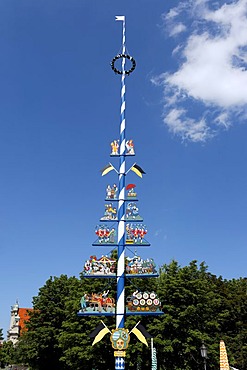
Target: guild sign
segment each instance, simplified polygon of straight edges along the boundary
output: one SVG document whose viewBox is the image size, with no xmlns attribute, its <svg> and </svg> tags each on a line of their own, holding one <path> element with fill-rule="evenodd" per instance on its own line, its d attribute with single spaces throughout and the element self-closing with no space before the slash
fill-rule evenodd
<svg viewBox="0 0 247 370">
<path fill-rule="evenodd" d="M 141 292 L 137 290 L 136 291 L 132 293 L 132 295 L 127 297 L 126 299 L 127 303 L 126 310 L 127 315 L 130 311 L 133 314 L 160 314 L 162 313 L 161 308 L 161 303 L 156 293 L 152 291 L 153 292 L 146 292 L 148 291 L 142 292 Z"/>
<path fill-rule="evenodd" d="M 115 350 L 120 351 L 126 350 L 128 348 L 128 344 L 130 339 L 130 337 L 128 329 L 121 328 L 117 328 L 117 329 L 112 330 L 112 333 L 110 339 L 112 343 L 112 346 Z"/>
<path fill-rule="evenodd" d="M 127 140 L 125 146 L 125 155 L 127 155 L 131 156 L 135 155 L 134 143 L 132 139 L 131 140 Z M 119 156 L 119 149 L 120 147 L 119 140 L 113 140 L 110 145 L 111 145 L 111 152 L 110 156 Z"/>
</svg>

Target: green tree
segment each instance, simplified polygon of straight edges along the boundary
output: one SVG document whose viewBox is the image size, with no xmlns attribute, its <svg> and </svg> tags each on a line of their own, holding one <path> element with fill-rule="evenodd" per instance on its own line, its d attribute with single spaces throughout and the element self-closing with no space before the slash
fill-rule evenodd
<svg viewBox="0 0 247 370">
<path fill-rule="evenodd" d="M 225 299 L 224 302 L 224 319 L 222 323 L 222 337 L 226 344 L 231 365 L 237 368 L 243 369 L 247 369 L 247 279 L 239 278 L 241 279 L 233 279 L 229 281 L 225 281 L 223 294 Z"/>
<path fill-rule="evenodd" d="M 93 369 L 101 369 L 101 370 L 114 368 L 114 364 L 113 351 L 111 347 L 110 340 L 108 335 L 100 342 L 96 345 L 92 347 L 92 341 L 89 337 L 89 335 L 100 323 L 100 319 L 103 319 L 105 324 L 111 329 L 114 328 L 114 322 L 115 318 L 110 318 L 78 317 L 77 314 L 80 308 L 80 302 L 81 296 L 85 293 L 99 293 L 109 289 L 109 296 L 115 296 L 116 283 L 115 283 L 114 279 L 90 279 L 84 278 L 81 274 L 81 278 L 79 282 L 79 287 L 72 297 L 66 302 L 66 309 L 68 313 L 66 319 L 63 323 L 63 332 L 59 339 L 59 346 L 63 353 L 61 359 L 66 369 L 70 370 Z"/>
<path fill-rule="evenodd" d="M 132 279 L 126 280 L 126 297 L 137 289 L 157 292 L 163 307 L 164 315 L 156 317 L 150 316 L 127 316 L 125 327 L 131 330 L 140 321 L 154 338 L 154 344 L 157 350 L 158 369 L 181 370 L 197 370 L 203 367 L 200 349 L 203 339 L 208 348 L 208 356 L 207 367 L 212 370 L 219 366 L 219 339 L 225 340 L 231 365 L 243 370 L 247 368 L 247 279 L 240 279 L 227 281 L 210 273 L 204 263 L 199 264 L 194 260 L 187 266 L 181 267 L 175 260 L 169 264 L 161 267 L 159 279 Z M 95 329 L 101 318 L 110 330 L 115 328 L 115 317 L 78 317 L 77 313 L 80 308 L 80 298 L 85 293 L 100 293 L 109 288 L 109 296 L 115 297 L 116 291 L 116 284 L 115 279 L 89 279 L 82 276 L 78 279 L 74 277 L 68 278 L 65 274 L 58 277 L 50 278 L 40 290 L 38 296 L 34 298 L 34 311 L 30 314 L 31 318 L 27 325 L 28 331 L 24 333 L 15 349 L 15 354 L 10 353 L 9 358 L 11 362 L 16 354 L 19 363 L 28 363 L 32 370 L 56 369 L 63 370 L 78 370 L 85 369 L 106 370 L 114 368 L 114 358 L 109 335 L 92 347 L 92 342 L 89 338 L 89 333 Z M 132 333 L 129 347 L 126 354 L 126 370 L 145 369 L 151 366 L 150 349 L 143 345 Z"/>
<path fill-rule="evenodd" d="M 0 367 L 3 367 L 3 360 L 2 349 L 2 345 L 1 341 L 4 339 L 3 334 L 3 329 L 0 328 Z"/>
<path fill-rule="evenodd" d="M 38 296 L 33 298 L 34 311 L 30 313 L 30 320 L 27 324 L 27 330 L 20 339 L 17 346 L 18 358 L 18 363 L 25 363 L 29 364 L 30 368 L 36 370 L 44 370 L 49 368 L 53 368 L 61 370 L 79 370 L 83 368 L 106 369 L 114 367 L 114 360 L 109 338 L 106 342 L 103 341 L 93 348 L 88 334 L 100 323 L 100 318 L 81 318 L 77 316 L 80 306 L 80 300 L 82 295 L 86 292 L 103 292 L 107 287 L 111 290 L 111 283 L 97 279 L 85 279 L 80 280 L 74 277 L 69 278 L 65 275 L 58 277 L 50 278 L 40 290 Z M 108 319 L 103 320 L 110 328 L 115 320 Z M 115 289 L 114 279 L 110 279 L 113 284 L 112 293 Z"/>
<path fill-rule="evenodd" d="M 62 351 L 59 345 L 59 338 L 62 334 L 63 330 L 63 323 L 69 314 L 66 309 L 66 302 L 72 298 L 79 286 L 79 282 L 77 278 L 73 277 L 68 278 L 65 274 L 58 277 L 50 277 L 44 286 L 40 290 L 38 296 L 33 298 L 33 306 L 34 310 L 30 313 L 30 319 L 27 324 L 27 330 L 20 339 L 17 346 L 19 357 L 19 362 L 28 363 L 32 369 L 46 370 L 44 369 L 64 369 L 63 364 L 60 360 L 62 356 Z"/>
<path fill-rule="evenodd" d="M 203 339 L 208 347 L 208 368 L 212 369 L 216 367 L 219 361 L 218 356 L 218 340 L 221 329 L 219 317 L 222 311 L 222 299 L 217 290 L 217 278 L 213 275 L 207 272 L 207 268 L 203 262 L 198 268 L 196 261 L 192 261 L 188 266 L 181 268 L 176 261 L 172 261 L 169 265 L 165 265 L 161 268 L 158 289 L 157 291 L 162 302 L 163 306 L 164 315 L 158 318 L 153 319 L 149 326 L 150 331 L 155 338 L 154 342 L 157 348 L 158 358 L 159 365 L 161 369 L 188 370 L 197 370 L 201 365 L 200 347 Z"/>
<path fill-rule="evenodd" d="M 7 365 L 16 363 L 17 359 L 16 354 L 16 349 L 11 341 L 6 342 L 5 340 L 2 345 L 0 353 L 0 357 L 1 367 L 5 367 Z"/>
</svg>

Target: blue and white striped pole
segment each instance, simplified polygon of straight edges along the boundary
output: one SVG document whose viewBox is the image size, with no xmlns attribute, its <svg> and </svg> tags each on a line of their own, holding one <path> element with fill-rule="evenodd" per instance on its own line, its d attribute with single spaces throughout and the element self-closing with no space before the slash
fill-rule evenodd
<svg viewBox="0 0 247 370">
<path fill-rule="evenodd" d="M 125 200 L 125 173 L 126 169 L 125 156 L 125 110 L 126 106 L 125 101 L 125 58 L 122 58 L 121 92 L 121 111 L 120 134 L 120 152 L 119 173 L 119 189 L 118 212 L 118 253 L 117 276 L 117 294 L 116 317 L 116 328 L 124 328 L 125 299 L 125 282 L 124 278 L 125 268 Z M 122 54 L 125 54 L 125 16 L 117 16 L 116 19 L 123 22 L 122 49 Z"/>
<path fill-rule="evenodd" d="M 122 58 L 121 92 L 121 110 L 120 133 L 120 148 L 119 155 L 120 153 L 119 170 L 119 189 L 118 212 L 118 252 L 117 275 L 117 294 L 116 317 L 116 328 L 124 328 L 124 324 L 125 304 L 125 262 L 125 177 L 126 173 L 125 152 L 125 110 L 126 106 L 125 101 L 125 58 Z M 122 21 L 123 26 L 122 45 L 122 54 L 125 54 L 125 16 L 117 16 L 115 20 Z M 115 370 L 120 370 L 125 368 L 125 364 L 124 357 L 115 357 Z"/>
</svg>

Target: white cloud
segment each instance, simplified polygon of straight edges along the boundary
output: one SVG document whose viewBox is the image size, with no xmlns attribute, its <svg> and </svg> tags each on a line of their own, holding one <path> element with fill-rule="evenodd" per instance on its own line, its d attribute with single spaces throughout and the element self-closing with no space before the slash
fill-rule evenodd
<svg viewBox="0 0 247 370">
<path fill-rule="evenodd" d="M 215 117 L 214 122 L 217 125 L 226 129 L 227 129 L 231 126 L 231 122 L 230 122 L 228 113 L 226 112 L 222 112 L 217 116 Z"/>
<path fill-rule="evenodd" d="M 181 23 L 176 24 L 170 31 L 169 35 L 172 36 L 178 35 L 179 34 L 185 31 L 186 30 L 186 26 L 184 24 L 180 22 Z"/>
<path fill-rule="evenodd" d="M 191 32 L 179 45 L 174 48 L 174 56 L 179 59 L 180 64 L 175 72 L 163 74 L 153 81 L 160 84 L 164 87 L 165 107 L 164 122 L 173 133 L 193 142 L 205 141 L 215 135 L 216 131 L 221 127 L 226 129 L 230 127 L 235 112 L 237 111 L 239 119 L 246 117 L 247 97 L 247 0 L 239 0 L 220 6 L 216 9 L 211 9 L 209 0 L 182 1 L 179 6 L 171 10 L 163 18 L 168 21 L 169 36 L 177 35 L 189 28 L 180 22 L 180 18 L 191 20 L 190 26 Z M 189 107 L 192 103 L 194 111 L 194 104 L 200 104 L 204 110 L 200 119 L 190 118 L 191 113 Z M 210 106 L 210 113 L 206 117 L 205 111 L 209 111 Z M 189 18 L 192 13 L 193 17 Z"/>
<path fill-rule="evenodd" d="M 190 118 L 186 117 L 187 110 L 172 108 L 164 118 L 164 121 L 167 125 L 172 133 L 180 136 L 184 140 L 189 140 L 195 142 L 203 142 L 213 135 L 213 132 L 209 133 L 209 128 L 208 128 L 204 118 L 197 120 Z"/>
<path fill-rule="evenodd" d="M 186 30 L 186 26 L 181 21 L 176 22 L 175 18 L 176 19 L 184 9 L 184 3 L 181 2 L 178 7 L 170 9 L 170 10 L 167 14 L 163 14 L 163 18 L 164 24 L 165 24 L 169 34 L 169 36 L 174 36 L 179 34 L 185 31 Z"/>
</svg>

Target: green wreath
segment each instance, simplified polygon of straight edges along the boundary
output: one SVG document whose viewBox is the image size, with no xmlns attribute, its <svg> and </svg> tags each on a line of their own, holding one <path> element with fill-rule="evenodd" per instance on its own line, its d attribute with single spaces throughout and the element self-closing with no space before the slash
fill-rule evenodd
<svg viewBox="0 0 247 370">
<path fill-rule="evenodd" d="M 116 57 L 115 56 L 111 62 L 111 67 L 113 71 L 117 74 L 121 74 L 120 75 L 124 73 L 127 75 L 128 75 L 133 72 L 136 66 L 136 62 L 134 58 L 129 55 L 125 54 L 118 54 Z M 131 61 L 132 65 L 132 66 L 129 70 L 123 71 L 125 72 L 118 70 L 115 66 L 115 62 L 121 58 L 125 58 Z"/>
</svg>

